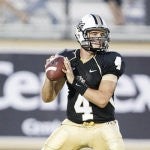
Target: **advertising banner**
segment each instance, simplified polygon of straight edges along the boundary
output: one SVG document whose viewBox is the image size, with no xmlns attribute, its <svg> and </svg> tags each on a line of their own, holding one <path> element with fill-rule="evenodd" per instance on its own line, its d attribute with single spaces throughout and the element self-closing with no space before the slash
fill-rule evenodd
<svg viewBox="0 0 150 150">
<path fill-rule="evenodd" d="M 59 95 L 56 100 L 51 103 L 46 103 L 42 102 L 41 95 L 41 88 L 43 83 L 44 75 L 44 70 L 45 60 L 50 56 L 47 54 L 34 54 L 12 53 L 1 53 L 0 56 L 0 136 L 12 136 L 35 137 L 47 137 L 56 127 L 60 125 L 61 121 L 65 118 L 66 114 L 65 114 L 67 99 L 66 92 L 67 89 L 66 84 L 63 89 Z M 119 79 L 118 86 L 115 93 L 116 116 L 120 124 L 120 128 L 124 138 L 129 139 L 150 139 L 150 131 L 149 129 L 150 119 L 150 71 L 149 67 L 150 61 L 150 56 L 124 56 L 126 64 L 126 70 L 124 75 Z"/>
</svg>

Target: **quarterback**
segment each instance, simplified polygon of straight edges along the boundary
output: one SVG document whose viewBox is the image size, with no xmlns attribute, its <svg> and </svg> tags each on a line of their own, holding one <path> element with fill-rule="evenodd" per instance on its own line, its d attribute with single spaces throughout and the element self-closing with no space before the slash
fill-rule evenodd
<svg viewBox="0 0 150 150">
<path fill-rule="evenodd" d="M 118 122 L 115 117 L 114 93 L 117 85 L 117 81 L 124 72 L 125 66 L 122 56 L 118 53 L 113 51 L 109 51 L 108 49 L 110 38 L 110 31 L 104 21 L 99 15 L 95 14 L 88 14 L 84 16 L 76 27 L 75 36 L 81 47 L 80 49 L 66 50 L 61 51 L 59 54 L 65 57 L 64 64 L 65 68 L 62 70 L 66 76 L 56 81 L 51 81 L 46 76 L 42 89 L 42 98 L 44 102 L 50 102 L 54 100 L 62 88 L 66 81 L 68 88 L 68 95 L 67 112 L 67 116 L 62 123 L 48 138 L 45 142 L 43 146 L 42 150 L 79 150 L 82 148 L 86 147 L 90 148 L 94 150 L 124 150 L 124 144 L 123 139 L 121 133 L 119 129 Z M 49 62 L 51 59 L 49 57 Z"/>
</svg>

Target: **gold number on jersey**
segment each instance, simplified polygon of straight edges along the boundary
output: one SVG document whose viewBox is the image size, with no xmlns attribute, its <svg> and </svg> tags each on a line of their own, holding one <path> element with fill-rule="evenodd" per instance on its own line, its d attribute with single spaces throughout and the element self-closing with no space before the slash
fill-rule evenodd
<svg viewBox="0 0 150 150">
<path fill-rule="evenodd" d="M 117 56 L 115 60 L 116 69 L 120 70 L 121 68 L 121 57 Z"/>
<path fill-rule="evenodd" d="M 89 101 L 87 100 L 79 94 L 79 95 L 76 101 L 74 106 L 76 113 L 82 113 L 82 120 L 85 121 L 91 119 L 93 119 L 92 108 L 90 105 Z"/>
</svg>

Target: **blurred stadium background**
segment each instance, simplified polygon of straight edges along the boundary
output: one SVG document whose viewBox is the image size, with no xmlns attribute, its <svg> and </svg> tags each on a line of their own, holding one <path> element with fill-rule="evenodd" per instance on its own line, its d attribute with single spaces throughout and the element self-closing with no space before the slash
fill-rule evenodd
<svg viewBox="0 0 150 150">
<path fill-rule="evenodd" d="M 150 87 L 150 71 L 149 67 L 150 61 L 150 0 L 122 0 L 122 10 L 125 17 L 125 24 L 121 25 L 117 25 L 114 23 L 112 13 L 107 4 L 102 0 L 0 0 L 0 150 L 40 150 L 44 141 L 59 124 L 65 116 L 66 102 L 66 96 L 63 90 L 67 90 L 65 86 L 56 101 L 50 104 L 44 104 L 41 99 L 40 92 L 43 80 L 45 59 L 57 52 L 66 48 L 78 48 L 79 46 L 74 37 L 74 27 L 82 16 L 88 13 L 97 13 L 104 17 L 111 31 L 111 38 L 110 49 L 120 52 L 125 57 L 126 65 L 126 71 L 123 77 L 119 80 L 118 87 L 116 91 L 116 116 L 120 123 L 120 128 L 124 138 L 127 150 L 150 150 L 150 131 L 149 127 L 150 123 L 150 97 L 149 93 Z"/>
</svg>

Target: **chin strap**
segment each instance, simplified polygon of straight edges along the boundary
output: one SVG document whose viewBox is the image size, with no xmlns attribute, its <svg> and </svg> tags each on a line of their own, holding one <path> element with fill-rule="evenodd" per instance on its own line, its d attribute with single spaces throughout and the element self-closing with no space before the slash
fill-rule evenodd
<svg viewBox="0 0 150 150">
<path fill-rule="evenodd" d="M 107 51 L 107 49 L 97 48 L 87 47 L 83 47 L 83 46 L 81 47 L 87 51 L 90 51 L 94 53 L 102 51 Z"/>
<path fill-rule="evenodd" d="M 103 51 L 107 51 L 109 44 L 108 46 L 108 41 L 103 42 L 101 48 L 92 48 L 91 42 L 87 40 L 86 40 L 84 41 L 83 41 L 80 43 L 82 48 L 86 50 L 87 51 L 91 51 L 95 53 L 98 52 Z"/>
</svg>

